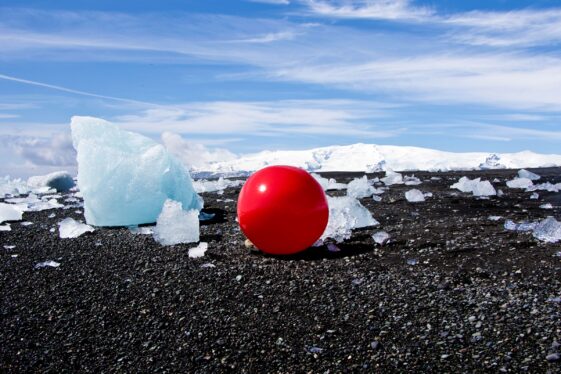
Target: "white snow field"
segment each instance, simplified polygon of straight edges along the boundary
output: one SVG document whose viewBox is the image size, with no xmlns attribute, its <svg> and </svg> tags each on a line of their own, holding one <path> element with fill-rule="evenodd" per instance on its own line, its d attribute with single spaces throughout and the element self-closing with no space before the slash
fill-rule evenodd
<svg viewBox="0 0 561 374">
<path fill-rule="evenodd" d="M 368 144 L 359 144 L 343 146 L 335 146 L 295 151 L 266 151 L 241 156 L 236 159 L 213 163 L 205 167 L 208 171 L 228 173 L 234 171 L 254 171 L 270 165 L 288 165 L 300 167 L 310 171 L 374 171 L 389 170 L 412 171 L 416 170 L 439 171 L 513 168 L 517 169 L 524 168 L 561 166 L 561 154 L 540 154 L 529 151 L 501 154 L 478 152 L 462 153 L 446 152 L 426 148 Z"/>
<path fill-rule="evenodd" d="M 128 226 L 155 222 L 162 209 L 165 199 L 181 202 L 185 211 L 193 209 L 200 210 L 203 205 L 202 200 L 194 190 L 190 175 L 186 168 L 160 144 L 142 135 L 122 130 L 118 126 L 97 118 L 87 117 L 72 117 L 71 124 L 73 144 L 77 152 L 78 172 L 78 186 L 83 196 L 86 222 L 96 226 Z"/>
</svg>

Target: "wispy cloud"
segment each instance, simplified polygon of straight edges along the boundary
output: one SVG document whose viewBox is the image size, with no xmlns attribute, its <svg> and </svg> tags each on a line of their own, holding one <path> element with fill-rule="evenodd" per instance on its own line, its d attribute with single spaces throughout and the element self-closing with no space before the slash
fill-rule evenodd
<svg viewBox="0 0 561 374">
<path fill-rule="evenodd" d="M 272 4 L 279 5 L 286 5 L 290 4 L 290 1 L 288 0 L 246 0 L 246 1 L 258 3 Z"/>
<path fill-rule="evenodd" d="M 19 83 L 29 85 L 50 89 L 77 95 L 103 99 L 123 102 L 129 104 L 154 105 L 154 104 L 135 100 L 112 96 L 98 94 L 69 88 L 61 86 L 30 80 L 20 78 L 8 75 L 0 74 L 0 80 L 5 80 Z"/>
<path fill-rule="evenodd" d="M 414 6 L 411 1 L 407 0 L 337 0 L 333 1 L 317 0 L 303 0 L 313 14 L 326 17 L 343 18 L 351 18 L 393 20 L 422 20 L 433 15 L 434 11 L 427 7 Z"/>
<path fill-rule="evenodd" d="M 267 136 L 283 134 L 290 135 L 295 133 L 312 134 L 358 136 L 372 139 L 391 137 L 403 132 L 403 128 L 383 129 L 375 124 L 376 120 L 385 117 L 392 105 L 348 100 L 289 100 L 285 101 L 245 102 L 202 102 L 147 109 L 135 114 L 119 116 L 115 121 L 127 128 L 148 133 L 167 131 L 190 134 L 222 134 Z"/>
</svg>

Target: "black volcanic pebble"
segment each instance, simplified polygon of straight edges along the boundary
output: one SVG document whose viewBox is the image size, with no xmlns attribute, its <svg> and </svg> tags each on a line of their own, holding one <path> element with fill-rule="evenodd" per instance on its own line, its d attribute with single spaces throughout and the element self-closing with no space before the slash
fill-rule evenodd
<svg viewBox="0 0 561 374">
<path fill-rule="evenodd" d="M 503 230 L 504 219 L 533 221 L 551 215 L 560 219 L 559 194 L 540 191 L 540 200 L 529 200 L 530 193 L 505 187 L 505 181 L 515 176 L 515 170 L 436 173 L 416 172 L 424 183 L 418 186 L 392 185 L 377 203 L 370 198 L 360 199 L 380 223 L 379 227 L 356 230 L 349 241 L 339 244 L 340 252 L 330 252 L 324 246 L 289 257 L 273 257 L 248 250 L 235 220 L 236 199 L 240 189 L 227 189 L 223 195 L 204 193 L 205 205 L 217 218 L 201 226 L 201 240 L 210 243 L 205 257 L 190 260 L 187 249 L 195 245 L 160 246 L 148 235 L 134 235 L 127 228 L 100 229 L 75 239 L 61 239 L 49 230 L 65 217 L 84 219 L 75 209 L 24 213 L 24 220 L 35 223 L 29 227 L 12 222 L 12 232 L 0 232 L 0 372 L 285 372 L 560 372 L 559 347 L 555 342 L 561 341 L 561 305 L 555 298 L 561 296 L 561 258 L 554 255 L 561 250 L 561 243 L 546 244 L 536 241 L 530 234 Z M 499 181 L 493 184 L 506 194 L 502 198 L 478 199 L 448 187 L 464 175 Z M 426 202 L 414 204 L 405 201 L 404 192 L 412 188 L 434 193 Z M 543 177 L 541 181 L 561 182 L 561 170 L 553 168 L 534 170 Z M 379 230 L 387 231 L 392 239 L 381 247 L 370 236 Z M 362 174 L 330 173 L 342 183 Z M 36 269 L 35 264 L 48 260 L 58 261 L 61 266 Z M 548 201 L 557 206 L 552 210 L 539 209 L 539 205 Z M 504 217 L 498 221 L 488 220 L 490 214 Z"/>
</svg>

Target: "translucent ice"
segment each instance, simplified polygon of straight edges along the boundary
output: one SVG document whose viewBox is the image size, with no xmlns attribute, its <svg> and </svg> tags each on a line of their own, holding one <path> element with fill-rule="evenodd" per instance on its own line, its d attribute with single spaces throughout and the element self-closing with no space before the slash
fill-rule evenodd
<svg viewBox="0 0 561 374">
<path fill-rule="evenodd" d="M 66 171 L 58 171 L 42 176 L 33 176 L 28 179 L 27 183 L 30 187 L 34 189 L 43 187 L 47 187 L 55 190 L 59 192 L 66 192 L 75 186 L 75 183 L 72 176 Z"/>
<path fill-rule="evenodd" d="M 516 188 L 525 189 L 533 185 L 533 183 L 531 179 L 525 178 L 513 178 L 515 179 L 506 182 L 506 185 L 510 188 Z"/>
<path fill-rule="evenodd" d="M 479 178 L 472 180 L 464 176 L 465 177 L 461 177 L 459 181 L 451 186 L 451 187 L 459 190 L 463 192 L 471 192 L 475 196 L 493 196 L 497 194 L 495 189 L 489 181 L 483 181 Z"/>
<path fill-rule="evenodd" d="M 419 190 L 417 189 L 408 190 L 405 194 L 407 201 L 412 202 L 423 202 L 425 201 L 425 197 L 423 193 Z"/>
<path fill-rule="evenodd" d="M 181 243 L 190 243 L 199 241 L 199 212 L 195 209 L 191 209 L 187 211 L 183 210 L 182 203 L 168 199 L 165 202 L 154 229 L 154 239 L 163 245 L 173 245 Z"/>
<path fill-rule="evenodd" d="M 6 177 L 0 178 L 0 197 L 9 196 L 18 196 L 22 194 L 26 194 L 30 192 L 29 187 L 26 182 L 19 179 L 12 179 L 8 176 L 4 176 Z"/>
<path fill-rule="evenodd" d="M 553 205 L 550 203 L 544 203 L 546 204 L 541 204 L 539 207 L 543 209 L 553 209 Z"/>
<path fill-rule="evenodd" d="M 0 223 L 7 221 L 18 221 L 22 219 L 22 211 L 13 205 L 4 203 L 0 203 Z"/>
<path fill-rule="evenodd" d="M 386 171 L 386 175 L 383 179 L 382 177 L 381 180 L 386 186 L 397 184 L 404 184 L 402 174 L 395 172 L 391 170 L 387 170 L 389 171 Z"/>
<path fill-rule="evenodd" d="M 216 192 L 223 193 L 224 190 L 231 187 L 237 187 L 243 185 L 244 182 L 241 180 L 231 180 L 221 177 L 217 180 L 208 180 L 202 179 L 193 181 L 193 187 L 197 193 L 203 193 Z"/>
<path fill-rule="evenodd" d="M 152 235 L 153 233 L 153 226 L 141 227 L 136 226 L 132 226 L 128 228 L 130 232 L 136 235 Z"/>
<path fill-rule="evenodd" d="M 325 178 L 321 176 L 318 174 L 313 173 L 311 174 L 322 187 L 324 191 L 331 190 L 339 190 L 346 189 L 347 185 L 343 183 L 339 183 L 333 178 Z"/>
<path fill-rule="evenodd" d="M 403 179 L 405 185 L 418 185 L 422 183 L 422 181 L 418 178 L 413 175 L 414 176 L 405 176 Z"/>
<path fill-rule="evenodd" d="M 561 240 L 561 222 L 559 222 L 554 218 L 550 216 L 543 220 L 538 223 L 534 230 L 533 235 L 536 239 L 550 243 L 554 243 Z"/>
<path fill-rule="evenodd" d="M 539 194 L 534 192 L 534 193 L 531 194 L 530 199 L 533 199 L 534 200 L 539 198 Z"/>
<path fill-rule="evenodd" d="M 0 231 L 11 231 L 11 226 L 8 224 L 3 224 L 5 225 L 0 225 Z"/>
<path fill-rule="evenodd" d="M 370 185 L 368 181 L 366 175 L 361 178 L 356 178 L 347 184 L 347 195 L 358 199 L 372 196 L 376 192 L 376 188 Z"/>
<path fill-rule="evenodd" d="M 373 240 L 378 244 L 381 245 L 385 244 L 390 238 L 390 236 L 387 232 L 383 231 L 378 231 L 372 235 Z"/>
<path fill-rule="evenodd" d="M 537 224 L 536 222 L 530 222 L 524 221 L 520 223 L 516 223 L 511 220 L 506 220 L 504 224 L 504 228 L 507 230 L 514 231 L 519 231 L 524 232 L 533 231 L 535 228 Z"/>
<path fill-rule="evenodd" d="M 369 211 L 356 199 L 350 196 L 334 197 L 327 196 L 329 211 L 329 217 L 328 224 L 325 231 L 321 237 L 321 240 L 331 238 L 338 242 L 351 238 L 352 229 L 377 225 L 380 223 L 374 219 Z"/>
<path fill-rule="evenodd" d="M 531 191 L 544 190 L 550 192 L 557 192 L 561 191 L 561 182 L 556 184 L 553 184 L 549 182 L 545 182 L 547 183 L 543 183 L 536 185 L 529 186 L 526 190 L 527 191 Z"/>
<path fill-rule="evenodd" d="M 60 263 L 57 262 L 52 260 L 48 260 L 48 261 L 41 262 L 36 264 L 35 267 L 37 269 L 47 267 L 54 267 L 56 268 L 60 266 Z"/>
<path fill-rule="evenodd" d="M 191 248 L 190 248 L 188 252 L 188 256 L 191 258 L 198 258 L 204 256 L 204 255 L 208 248 L 208 243 L 204 242 L 201 242 L 197 247 Z"/>
<path fill-rule="evenodd" d="M 78 172 L 78 185 L 84 200 L 85 215 L 87 223 L 99 226 L 126 226 L 156 222 L 165 200 L 169 198 L 181 202 L 185 210 L 202 208 L 202 200 L 194 191 L 190 175 L 181 163 L 167 152 L 163 146 L 142 135 L 122 130 L 117 126 L 102 120 L 89 117 L 73 117 L 71 125 L 74 146 L 77 150 Z"/>
<path fill-rule="evenodd" d="M 525 178 L 529 179 L 533 181 L 535 180 L 539 180 L 541 177 L 538 175 L 534 173 L 524 169 L 522 169 L 518 171 L 518 174 L 519 178 Z"/>
<path fill-rule="evenodd" d="M 88 225 L 75 220 L 71 218 L 65 218 L 64 220 L 58 223 L 59 227 L 59 234 L 60 238 L 75 238 L 87 232 L 93 232 L 94 228 Z"/>
</svg>

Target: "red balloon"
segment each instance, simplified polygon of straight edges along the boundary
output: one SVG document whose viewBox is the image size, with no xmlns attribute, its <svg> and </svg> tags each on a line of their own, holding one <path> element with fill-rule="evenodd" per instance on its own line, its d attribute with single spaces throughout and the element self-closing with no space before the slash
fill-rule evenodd
<svg viewBox="0 0 561 374">
<path fill-rule="evenodd" d="M 248 178 L 239 195 L 237 208 L 238 220 L 242 231 L 257 248 L 264 252 L 272 254 L 293 254 L 306 249 L 319 239 L 327 225 L 329 213 L 328 206 L 324 191 L 318 182 L 305 170 L 289 166 L 270 166 L 258 171 Z"/>
</svg>

